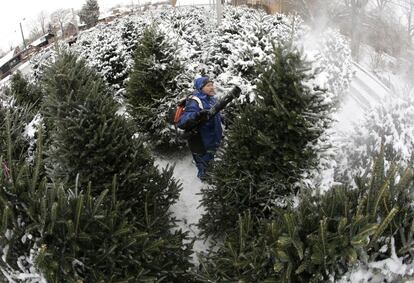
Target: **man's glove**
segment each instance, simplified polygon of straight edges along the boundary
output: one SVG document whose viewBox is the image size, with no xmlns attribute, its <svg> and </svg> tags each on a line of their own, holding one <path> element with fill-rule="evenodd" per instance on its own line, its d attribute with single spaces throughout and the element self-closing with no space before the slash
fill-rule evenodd
<svg viewBox="0 0 414 283">
<path fill-rule="evenodd" d="M 196 116 L 196 120 L 199 122 L 205 122 L 210 119 L 210 114 L 208 110 L 204 109 L 203 109 L 197 113 Z"/>
</svg>

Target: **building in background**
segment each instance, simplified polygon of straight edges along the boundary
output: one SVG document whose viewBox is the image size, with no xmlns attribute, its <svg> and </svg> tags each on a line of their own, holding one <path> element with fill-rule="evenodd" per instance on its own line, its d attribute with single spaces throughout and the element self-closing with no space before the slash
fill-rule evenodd
<svg viewBox="0 0 414 283">
<path fill-rule="evenodd" d="M 48 33 L 40 37 L 28 45 L 28 49 L 31 49 L 37 52 L 38 51 L 42 48 L 42 47 L 47 46 L 55 41 L 55 37 L 54 34 L 50 33 Z"/>
<path fill-rule="evenodd" d="M 235 6 L 243 5 L 247 5 L 249 7 L 257 9 L 262 9 L 268 13 L 271 14 L 277 13 L 281 13 L 283 10 L 283 0 L 231 0 L 231 4 Z"/>
<path fill-rule="evenodd" d="M 0 79 L 2 79 L 10 74 L 14 68 L 22 62 L 22 52 L 21 52 L 19 47 L 16 47 L 16 48 L 12 50 L 0 59 Z"/>
</svg>

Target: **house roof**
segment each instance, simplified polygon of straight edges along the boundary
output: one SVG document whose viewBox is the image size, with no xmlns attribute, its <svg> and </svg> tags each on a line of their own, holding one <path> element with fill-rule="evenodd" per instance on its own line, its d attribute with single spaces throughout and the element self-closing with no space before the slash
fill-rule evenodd
<svg viewBox="0 0 414 283">
<path fill-rule="evenodd" d="M 12 50 L 4 56 L 1 58 L 0 59 L 0 67 L 4 66 L 7 63 L 11 60 L 12 60 L 15 54 L 15 49 Z"/>
<path fill-rule="evenodd" d="M 99 15 L 98 21 L 99 20 L 103 20 L 108 18 L 115 17 L 115 15 L 111 12 L 113 11 L 110 11 Z"/>
<path fill-rule="evenodd" d="M 38 46 L 47 40 L 46 36 L 43 36 L 30 43 L 30 45 L 35 47 Z"/>
<path fill-rule="evenodd" d="M 53 34 L 49 33 L 46 34 L 40 37 L 28 45 L 36 47 L 37 46 L 41 44 L 46 41 L 47 41 L 47 37 L 53 36 Z"/>
</svg>

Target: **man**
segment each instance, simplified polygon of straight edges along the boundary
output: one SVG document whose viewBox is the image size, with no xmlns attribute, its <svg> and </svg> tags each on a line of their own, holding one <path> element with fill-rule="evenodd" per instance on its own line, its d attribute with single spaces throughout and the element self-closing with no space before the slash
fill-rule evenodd
<svg viewBox="0 0 414 283">
<path fill-rule="evenodd" d="M 219 112 L 211 117 L 209 110 L 218 102 L 214 96 L 215 94 L 213 82 L 209 80 L 209 78 L 204 76 L 196 79 L 194 83 L 195 91 L 187 100 L 184 113 L 182 115 L 178 123 L 178 127 L 186 130 L 188 137 L 188 144 L 197 168 L 198 168 L 198 172 L 197 176 L 203 181 L 205 177 L 205 171 L 210 161 L 214 159 L 214 155 L 222 139 L 222 134 L 221 117 Z"/>
</svg>

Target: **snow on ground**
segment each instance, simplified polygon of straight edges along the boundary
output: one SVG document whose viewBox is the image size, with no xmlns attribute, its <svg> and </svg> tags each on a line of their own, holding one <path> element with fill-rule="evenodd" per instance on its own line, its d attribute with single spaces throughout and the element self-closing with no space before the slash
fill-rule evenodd
<svg viewBox="0 0 414 283">
<path fill-rule="evenodd" d="M 393 282 L 406 282 L 404 283 L 414 282 L 412 276 L 414 273 L 414 264 L 407 264 L 403 263 L 403 259 L 398 257 L 395 250 L 394 239 L 395 238 L 391 238 L 391 257 L 380 261 L 374 262 L 370 262 L 366 265 L 361 263 L 358 267 L 347 272 L 343 277 L 338 283 L 361 283 L 368 282 L 372 283 Z"/>
<path fill-rule="evenodd" d="M 18 69 L 23 75 L 27 75 L 30 73 L 31 69 L 30 60 L 28 60 L 17 67 L 17 71 Z M 7 85 L 9 81 L 12 76 L 13 75 L 9 75 L 7 76 L 1 80 L 0 81 L 0 88 Z"/>
<path fill-rule="evenodd" d="M 195 253 L 193 257 L 194 262 L 198 262 L 197 256 L 196 254 L 207 250 L 207 243 L 206 243 L 198 238 L 199 232 L 197 225 L 201 216 L 204 212 L 204 208 L 200 207 L 201 193 L 201 188 L 206 185 L 199 180 L 196 175 L 198 173 L 190 153 L 186 153 L 181 159 L 177 158 L 168 160 L 166 159 L 156 159 L 156 163 L 161 169 L 169 165 L 175 165 L 173 177 L 180 181 L 182 185 L 182 189 L 179 200 L 173 205 L 171 209 L 175 217 L 177 218 L 179 227 L 184 231 L 189 231 L 189 237 L 197 239 L 194 243 L 193 250 Z"/>
<path fill-rule="evenodd" d="M 29 60 L 25 62 L 18 67 L 18 70 L 24 75 L 28 75 L 30 73 L 31 69 L 30 60 Z"/>
<path fill-rule="evenodd" d="M 363 117 L 365 111 L 372 109 L 377 105 L 392 95 L 390 89 L 380 81 L 370 72 L 355 62 L 353 63 L 355 72 L 354 77 L 351 83 L 349 91 L 343 98 L 341 109 L 338 112 L 336 118 L 338 121 L 335 126 L 335 129 L 341 132 L 348 132 L 352 130 L 353 124 L 358 124 Z"/>
</svg>

